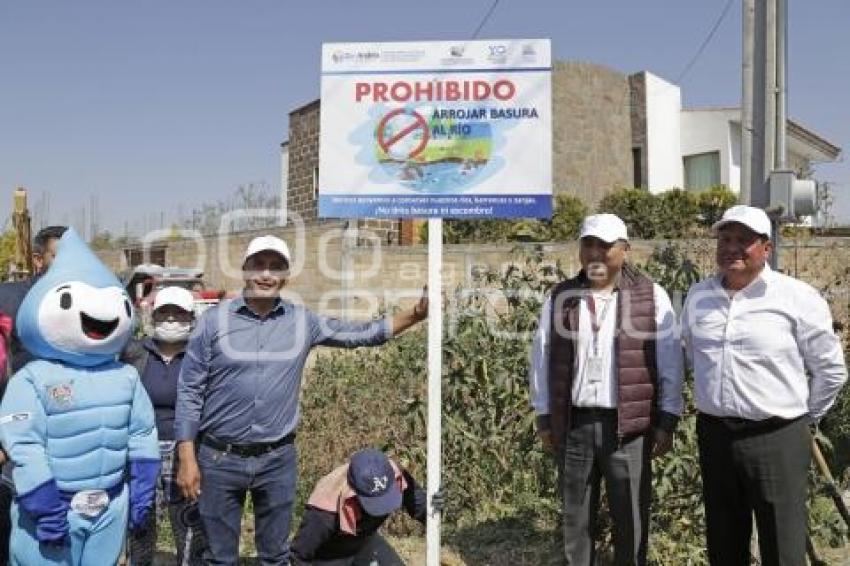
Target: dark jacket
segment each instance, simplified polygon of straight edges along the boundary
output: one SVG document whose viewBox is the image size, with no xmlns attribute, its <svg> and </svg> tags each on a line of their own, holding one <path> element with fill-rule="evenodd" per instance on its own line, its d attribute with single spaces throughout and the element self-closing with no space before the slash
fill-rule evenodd
<svg viewBox="0 0 850 566">
<path fill-rule="evenodd" d="M 16 372 L 29 362 L 35 359 L 24 347 L 18 336 L 15 321 L 19 309 L 27 293 L 37 280 L 37 278 L 32 278 L 24 281 L 20 281 L 0 283 L 0 311 L 8 315 L 13 320 L 13 327 L 10 345 L 11 365 L 11 369 L 12 373 Z"/>
<path fill-rule="evenodd" d="M 154 408 L 157 429 L 160 440 L 174 440 L 174 423 L 176 415 L 176 405 L 178 382 L 179 375 L 185 351 L 177 354 L 169 364 L 165 362 L 153 340 L 149 338 L 141 340 L 131 340 L 119 357 L 120 361 L 134 366 L 139 373 L 141 382 L 149 397 Z"/>
<path fill-rule="evenodd" d="M 388 517 L 373 517 L 363 514 L 359 515 L 356 522 L 355 533 L 346 532 L 341 525 L 339 513 L 319 508 L 308 503 L 298 532 L 291 546 L 293 565 L 309 564 L 312 560 L 330 560 L 353 557 L 368 543 Z M 427 516 L 427 499 L 425 491 L 417 486 L 411 475 L 405 470 L 399 469 L 404 483 L 402 506 L 411 517 L 424 524 Z M 315 491 L 311 499 L 316 496 Z"/>
</svg>

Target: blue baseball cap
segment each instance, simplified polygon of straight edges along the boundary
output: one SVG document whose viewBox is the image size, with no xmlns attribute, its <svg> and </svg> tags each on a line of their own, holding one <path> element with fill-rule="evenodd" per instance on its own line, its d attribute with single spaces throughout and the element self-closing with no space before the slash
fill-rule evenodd
<svg viewBox="0 0 850 566">
<path fill-rule="evenodd" d="M 347 479 L 349 484 L 355 492 L 364 511 L 371 516 L 385 516 L 400 508 L 402 501 L 402 495 L 395 478 L 395 470 L 386 455 L 380 451 L 373 449 L 364 449 L 353 454 L 350 460 Z"/>
</svg>

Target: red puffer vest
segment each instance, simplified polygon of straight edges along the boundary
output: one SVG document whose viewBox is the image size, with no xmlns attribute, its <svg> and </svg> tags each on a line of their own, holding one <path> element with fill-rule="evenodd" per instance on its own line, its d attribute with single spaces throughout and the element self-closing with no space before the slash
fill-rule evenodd
<svg viewBox="0 0 850 566">
<path fill-rule="evenodd" d="M 655 415 L 658 378 L 655 335 L 656 327 L 653 281 L 627 263 L 622 269 L 618 285 L 617 327 L 615 337 L 615 348 L 618 396 L 618 434 L 621 439 L 637 436 L 649 430 Z M 549 366 L 549 384 L 551 427 L 556 444 L 563 445 L 569 427 L 572 402 L 572 382 L 574 375 L 575 345 L 571 330 L 578 330 L 579 304 L 581 297 L 589 292 L 589 282 L 582 270 L 576 277 L 557 284 L 552 294 L 551 344 Z"/>
</svg>

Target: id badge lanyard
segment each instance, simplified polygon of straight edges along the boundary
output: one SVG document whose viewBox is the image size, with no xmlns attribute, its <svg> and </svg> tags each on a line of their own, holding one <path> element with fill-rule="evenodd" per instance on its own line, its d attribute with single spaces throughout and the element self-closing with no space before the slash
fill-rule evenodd
<svg viewBox="0 0 850 566">
<path fill-rule="evenodd" d="M 602 325 L 605 320 L 610 306 L 614 299 L 613 295 L 606 301 L 601 313 L 597 316 L 596 300 L 592 294 L 588 294 L 587 299 L 587 305 L 591 320 L 592 340 L 592 353 L 588 360 L 588 373 L 589 381 L 593 383 L 597 383 L 601 381 L 604 373 L 604 366 L 599 347 L 599 336 Z"/>
</svg>

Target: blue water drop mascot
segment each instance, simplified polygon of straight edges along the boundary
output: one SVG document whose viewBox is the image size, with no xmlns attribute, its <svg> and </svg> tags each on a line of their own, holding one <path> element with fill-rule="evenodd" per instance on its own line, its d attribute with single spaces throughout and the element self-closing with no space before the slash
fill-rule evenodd
<svg viewBox="0 0 850 566">
<path fill-rule="evenodd" d="M 152 507 L 159 460 L 154 410 L 134 367 L 115 361 L 133 331 L 133 312 L 128 296 L 117 279 L 100 261 L 71 228 L 60 239 L 55 262 L 26 295 L 17 316 L 17 329 L 23 345 L 39 359 L 26 365 L 11 378 L 0 408 L 0 438 L 14 465 L 13 472 L 16 494 L 12 510 L 11 564 L 20 565 L 62 564 L 103 566 L 118 562 L 126 530 L 140 527 Z"/>
</svg>

